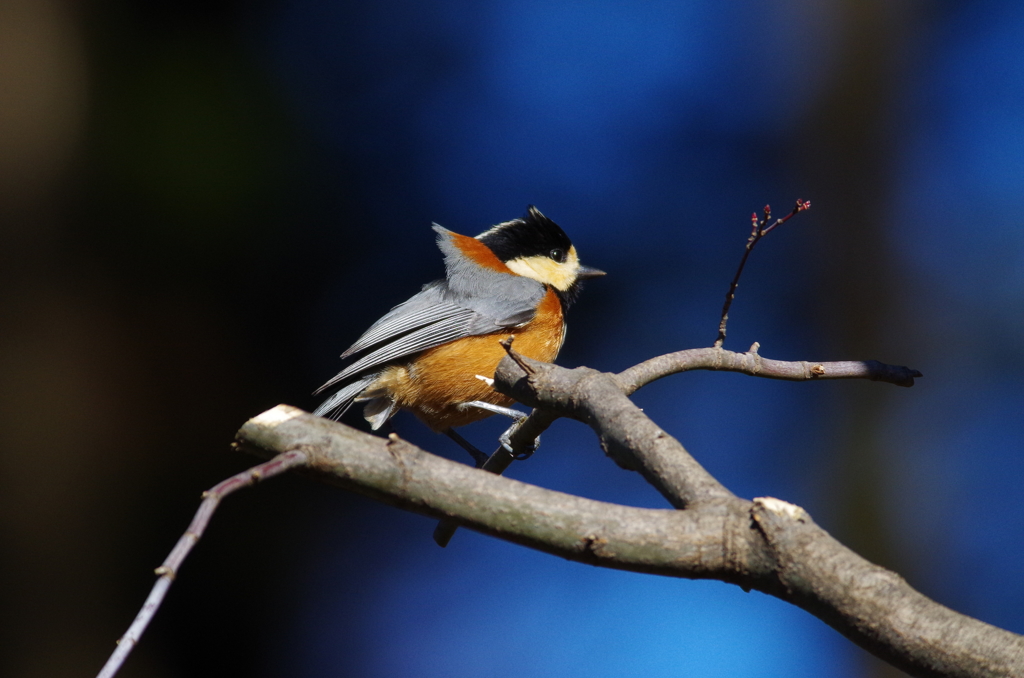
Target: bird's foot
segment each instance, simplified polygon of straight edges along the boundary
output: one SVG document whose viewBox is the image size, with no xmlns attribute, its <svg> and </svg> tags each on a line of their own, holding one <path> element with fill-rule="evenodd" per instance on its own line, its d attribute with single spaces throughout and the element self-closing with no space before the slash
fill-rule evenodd
<svg viewBox="0 0 1024 678">
<path fill-rule="evenodd" d="M 521 424 L 525 417 L 524 415 L 523 419 L 518 420 L 503 433 L 499 436 L 499 441 L 502 447 L 516 460 L 525 460 L 531 457 L 539 447 L 540 443 L 540 437 L 535 438 L 530 444 L 526 446 L 517 453 L 512 446 L 511 437 Z"/>
</svg>

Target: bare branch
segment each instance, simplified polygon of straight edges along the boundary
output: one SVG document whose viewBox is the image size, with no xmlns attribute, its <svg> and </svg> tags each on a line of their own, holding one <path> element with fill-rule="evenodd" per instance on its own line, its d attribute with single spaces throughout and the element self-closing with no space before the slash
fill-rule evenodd
<svg viewBox="0 0 1024 678">
<path fill-rule="evenodd" d="M 308 456 L 308 468 L 323 480 L 398 507 L 437 518 L 449 518 L 466 527 L 576 561 L 627 570 L 697 578 L 708 576 L 732 563 L 744 563 L 744 571 L 752 566 L 764 575 L 769 562 L 758 535 L 750 529 L 750 513 L 743 509 L 732 515 L 703 516 L 666 509 L 641 509 L 591 500 L 522 483 L 435 456 L 395 436 L 383 439 L 329 420 L 319 418 L 283 404 L 245 423 L 235 438 L 244 449 L 265 458 L 285 450 L 300 449 Z M 714 546 L 720 543 L 725 530 L 735 534 L 728 550 L 715 553 Z"/>
<path fill-rule="evenodd" d="M 897 575 L 862 559 L 818 527 L 803 509 L 774 498 L 759 498 L 751 502 L 728 495 L 700 499 L 683 511 L 629 508 L 567 495 L 501 477 L 431 455 L 397 438 L 381 439 L 284 405 L 248 421 L 236 436 L 241 447 L 266 457 L 301 449 L 311 469 L 327 481 L 408 510 L 449 519 L 472 529 L 569 559 L 605 567 L 687 578 L 715 578 L 780 597 L 816 615 L 861 646 L 915 676 L 1024 676 L 1024 638 L 959 614 L 922 596 Z M 620 390 L 614 405 L 592 404 L 614 391 L 614 376 L 583 369 L 570 371 L 548 365 L 528 378 L 512 360 L 503 361 L 498 373 L 518 374 L 511 391 L 533 394 L 531 399 L 589 422 L 606 442 L 619 435 L 615 429 L 639 425 L 636 419 L 619 415 L 624 397 Z M 634 430 L 630 445 L 639 461 L 660 456 L 666 440 Z M 554 389 L 572 384 L 572 395 L 558 395 Z M 603 424 L 594 417 L 618 417 L 618 423 Z"/>
<path fill-rule="evenodd" d="M 643 414 L 641 410 L 629 400 L 616 376 L 583 367 L 569 370 L 520 356 L 532 369 L 527 375 L 518 363 L 508 358 L 501 360 L 495 375 L 495 389 L 529 406 L 543 408 L 588 424 L 598 435 L 602 448 L 616 463 L 625 468 L 638 471 L 676 508 L 684 508 L 696 502 L 736 498 L 714 478 L 674 439 Z M 643 456 L 635 454 L 642 440 L 645 444 Z"/>
<path fill-rule="evenodd" d="M 734 299 L 746 261 L 759 240 L 777 227 L 781 225 L 800 212 L 810 209 L 811 202 L 797 199 L 794 207 L 790 213 L 770 224 L 771 212 L 770 204 L 764 207 L 762 218 L 759 220 L 756 212 L 751 216 L 752 230 L 747 242 L 744 253 L 727 293 L 721 314 L 718 335 L 713 345 L 716 348 L 720 348 L 724 343 L 729 310 Z"/>
<path fill-rule="evenodd" d="M 764 359 L 757 355 L 755 345 L 750 353 L 738 354 L 718 348 L 697 349 L 659 357 L 616 375 L 606 374 L 587 368 L 568 370 L 520 356 L 502 359 L 495 374 L 495 389 L 525 404 L 583 421 L 595 430 L 606 453 L 622 467 L 638 471 L 677 508 L 684 508 L 692 502 L 733 497 L 728 491 L 688 454 L 681 444 L 659 428 L 629 400 L 628 395 L 650 381 L 674 372 L 700 368 L 735 371 L 753 375 L 784 379 L 858 378 L 912 378 L 916 371 L 888 366 L 873 361 L 869 363 L 791 363 Z M 642 456 L 637 455 L 638 441 L 653 441 Z"/>
<path fill-rule="evenodd" d="M 627 397 L 653 379 L 688 369 L 718 369 L 783 379 L 868 378 L 910 385 L 919 372 L 875 363 L 788 363 L 760 358 L 756 345 L 745 355 L 714 348 L 664 355 L 615 375 L 584 368 L 568 370 L 521 356 L 510 348 L 495 375 L 495 389 L 537 409 L 510 435 L 511 450 L 500 448 L 480 471 L 423 452 L 392 434 L 387 441 L 283 405 L 248 422 L 238 433 L 238 444 L 273 459 L 224 481 L 208 491 L 192 523 L 158 571 L 159 578 L 146 602 L 98 678 L 110 678 L 117 672 L 159 607 L 185 557 L 200 538 L 221 499 L 236 490 L 295 467 L 305 467 L 323 479 L 406 509 L 442 518 L 437 532 L 450 538 L 457 524 L 573 560 L 612 568 L 681 577 L 718 579 L 775 595 L 811 611 L 867 649 L 917 675 L 1010 675 L 1002 667 L 1024 668 L 1024 639 L 952 612 L 920 595 L 894 574 L 862 560 L 818 528 L 801 509 L 769 497 L 749 502 L 735 497 L 688 454 L 681 444 L 654 424 Z M 622 466 L 642 473 L 679 511 L 634 509 L 557 493 L 498 477 L 514 458 L 560 415 L 582 420 L 595 430 L 606 453 Z M 999 670 L 979 673 L 980 665 Z"/>
<path fill-rule="evenodd" d="M 914 378 L 922 376 L 920 372 L 906 367 L 888 365 L 877 361 L 853 361 L 831 362 L 781 361 L 764 358 L 757 353 L 759 345 L 755 343 L 747 353 L 738 353 L 715 347 L 686 350 L 655 357 L 617 374 L 615 380 L 623 393 L 629 395 L 645 385 L 663 377 L 682 372 L 700 369 L 737 372 L 753 376 L 795 381 L 831 379 L 866 379 L 886 382 L 908 387 L 914 385 Z M 483 466 L 484 470 L 500 475 L 509 467 L 519 453 L 526 448 L 561 415 L 550 410 L 536 409 L 511 436 L 512 452 L 500 445 Z M 458 527 L 451 521 L 442 521 L 434 531 L 434 540 L 442 547 L 447 546 Z M 523 370 L 530 365 L 509 345 L 505 347 L 512 360 Z M 671 493 L 666 495 L 671 502 L 683 501 L 682 496 L 673 499 Z M 632 468 L 627 461 L 616 459 L 622 465 Z M 660 477 L 656 471 L 652 471 L 654 477 Z"/>
<path fill-rule="evenodd" d="M 759 377 L 795 381 L 808 381 L 830 379 L 865 379 L 890 383 L 900 386 L 909 387 L 914 385 L 914 379 L 922 376 L 921 372 L 910 368 L 890 365 L 873 360 L 867 361 L 814 362 L 806 361 L 782 361 L 764 358 L 757 353 L 759 346 L 756 342 L 748 353 L 738 353 L 715 347 L 685 350 L 656 357 L 629 368 L 616 376 L 627 394 L 631 394 L 643 386 L 663 377 L 682 372 L 699 369 L 736 372 Z"/>
<path fill-rule="evenodd" d="M 223 498 L 239 489 L 253 485 L 258 481 L 272 477 L 307 462 L 304 452 L 291 450 L 278 455 L 269 461 L 251 468 L 224 481 L 203 493 L 203 500 L 191 523 L 163 563 L 155 572 L 159 577 L 140 611 L 127 631 L 117 642 L 117 647 L 96 678 L 112 678 L 123 664 L 160 606 L 182 563 L 203 534 L 214 512 Z"/>
</svg>

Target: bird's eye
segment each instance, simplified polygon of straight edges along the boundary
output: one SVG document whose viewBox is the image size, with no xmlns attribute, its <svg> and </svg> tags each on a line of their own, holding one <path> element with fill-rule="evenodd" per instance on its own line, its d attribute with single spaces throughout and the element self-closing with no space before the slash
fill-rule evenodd
<svg viewBox="0 0 1024 678">
<path fill-rule="evenodd" d="M 560 248 L 555 248 L 550 251 L 549 256 L 553 260 L 559 263 L 564 263 L 566 258 L 566 254 L 564 250 Z"/>
</svg>

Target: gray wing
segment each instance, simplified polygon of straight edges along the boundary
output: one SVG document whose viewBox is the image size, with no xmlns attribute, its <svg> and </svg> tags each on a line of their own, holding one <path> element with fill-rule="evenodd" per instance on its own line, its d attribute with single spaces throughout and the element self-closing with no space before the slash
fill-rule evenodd
<svg viewBox="0 0 1024 678">
<path fill-rule="evenodd" d="M 397 359 L 450 342 L 456 339 L 474 334 L 470 329 L 474 324 L 491 324 L 491 332 L 502 328 L 491 323 L 480 323 L 476 313 L 468 309 L 463 309 L 464 313 L 450 315 L 440 320 L 426 324 L 404 334 L 385 338 L 385 343 L 350 365 L 323 386 L 321 390 L 350 377 Z"/>
<path fill-rule="evenodd" d="M 422 291 L 394 308 L 370 327 L 360 338 L 340 356 L 346 358 L 372 346 L 433 323 L 459 319 L 473 311 L 445 300 L 445 284 L 441 281 L 436 281 L 425 286 Z"/>
<path fill-rule="evenodd" d="M 492 301 L 483 308 L 471 298 L 459 298 L 451 293 L 443 281 L 429 284 L 423 291 L 396 307 L 376 323 L 341 356 L 347 357 L 372 349 L 318 389 L 318 393 L 336 384 L 390 362 L 467 336 L 488 334 L 528 322 L 534 315 L 536 305 L 545 290 L 538 283 L 537 293 L 520 299 L 518 303 L 508 300 L 498 309 Z M 489 315 L 499 309 L 501 317 Z"/>
</svg>

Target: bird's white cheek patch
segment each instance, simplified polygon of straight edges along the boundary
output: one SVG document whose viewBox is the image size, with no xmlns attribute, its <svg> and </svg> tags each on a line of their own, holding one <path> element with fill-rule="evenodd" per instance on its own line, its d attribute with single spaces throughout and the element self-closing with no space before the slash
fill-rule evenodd
<svg viewBox="0 0 1024 678">
<path fill-rule="evenodd" d="M 574 253 L 570 252 L 569 256 L 564 263 L 558 263 L 548 257 L 537 255 L 519 258 L 506 262 L 506 266 L 516 274 L 550 285 L 556 289 L 563 291 L 567 290 L 575 281 L 579 265 Z"/>
</svg>

